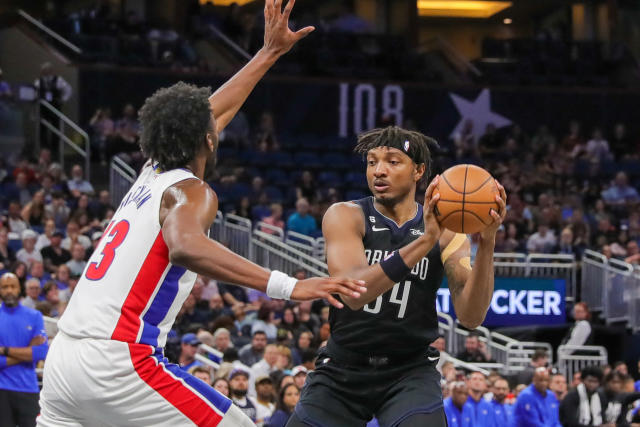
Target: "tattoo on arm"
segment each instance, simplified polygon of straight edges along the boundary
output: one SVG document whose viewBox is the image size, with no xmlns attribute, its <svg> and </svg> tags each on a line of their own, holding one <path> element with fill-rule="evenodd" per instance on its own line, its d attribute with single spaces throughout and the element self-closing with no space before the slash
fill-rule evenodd
<svg viewBox="0 0 640 427">
<path fill-rule="evenodd" d="M 461 274 L 459 267 L 455 264 L 459 264 L 456 261 L 450 258 L 445 262 L 444 266 L 445 272 L 447 279 L 451 297 L 452 301 L 455 305 L 456 300 L 464 288 L 466 281 L 466 274 Z"/>
</svg>

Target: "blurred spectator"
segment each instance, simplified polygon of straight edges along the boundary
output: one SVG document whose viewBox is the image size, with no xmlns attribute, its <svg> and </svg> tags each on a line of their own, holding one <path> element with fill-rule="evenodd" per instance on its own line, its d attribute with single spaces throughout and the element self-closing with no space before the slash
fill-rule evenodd
<svg viewBox="0 0 640 427">
<path fill-rule="evenodd" d="M 61 76 L 54 73 L 52 63 L 46 62 L 41 65 L 39 78 L 34 81 L 34 86 L 38 93 L 39 98 L 48 102 L 57 110 L 62 110 L 62 105 L 69 100 L 72 94 L 72 89 L 68 82 Z M 48 128 L 41 126 L 41 142 L 47 147 L 57 150 L 57 143 L 58 139 L 50 132 Z M 58 129 L 60 119 L 46 108 L 42 108 L 40 113 L 43 118 L 52 124 L 54 128 Z"/>
<path fill-rule="evenodd" d="M 266 345 L 267 345 L 267 337 L 265 332 L 261 330 L 258 330 L 253 333 L 251 342 L 242 347 L 239 352 L 239 358 L 242 363 L 248 366 L 251 366 L 259 362 L 263 357 Z"/>
<path fill-rule="evenodd" d="M 262 221 L 265 218 L 271 215 L 271 210 L 269 206 L 269 199 L 267 194 L 263 192 L 259 196 L 257 202 L 251 207 L 250 205 L 251 213 L 251 219 L 256 222 Z"/>
<path fill-rule="evenodd" d="M 465 339 L 465 350 L 462 352 L 456 355 L 456 358 L 463 361 L 471 363 L 487 363 L 490 359 L 485 343 L 479 339 L 480 334 L 472 330 Z"/>
<path fill-rule="evenodd" d="M 193 367 L 202 365 L 202 363 L 194 358 L 197 353 L 200 342 L 194 333 L 186 333 L 181 339 L 181 350 L 180 355 L 178 361 L 179 366 L 186 372 Z"/>
<path fill-rule="evenodd" d="M 210 369 L 204 366 L 194 366 L 196 367 L 192 367 L 189 371 L 190 374 L 206 383 L 206 384 L 211 385 L 211 374 Z"/>
<path fill-rule="evenodd" d="M 303 366 L 297 366 L 293 368 L 291 372 L 291 376 L 294 378 L 294 382 L 299 389 L 302 389 L 305 383 L 308 372 L 307 368 Z"/>
<path fill-rule="evenodd" d="M 23 206 L 30 202 L 32 197 L 32 191 L 33 187 L 29 183 L 26 173 L 21 171 L 16 174 L 16 178 L 14 183 L 9 182 L 5 185 L 4 192 L 5 194 L 3 195 L 5 199 L 18 201 Z"/>
<path fill-rule="evenodd" d="M 247 398 L 249 373 L 240 369 L 234 369 L 229 376 L 229 385 L 230 397 L 235 405 L 239 407 L 242 411 L 248 417 L 255 423 L 257 418 L 257 410 L 252 401 Z"/>
<path fill-rule="evenodd" d="M 56 231 L 55 222 L 51 219 L 47 219 L 44 223 L 44 232 L 38 236 L 36 243 L 35 248 L 40 251 L 45 247 L 51 245 L 51 240 L 52 234 Z"/>
<path fill-rule="evenodd" d="M 625 125 L 622 123 L 616 123 L 614 126 L 613 134 L 611 138 L 610 146 L 616 160 L 621 160 L 624 156 L 629 155 L 629 148 L 632 144 L 630 138 L 628 137 Z"/>
<path fill-rule="evenodd" d="M 637 241 L 633 240 L 627 243 L 626 250 L 627 250 L 626 255 L 625 262 L 632 264 L 640 264 L 640 248 L 638 245 Z"/>
<path fill-rule="evenodd" d="M 0 298 L 2 302 L 0 308 L 0 355 L 0 406 L 2 410 L 0 421 L 7 426 L 35 426 L 35 419 L 39 412 L 38 398 L 39 390 L 35 369 L 38 362 L 45 359 L 48 350 L 47 339 L 42 314 L 31 308 L 23 306 L 19 301 L 20 285 L 18 278 L 10 273 L 6 273 L 0 277 Z"/>
<path fill-rule="evenodd" d="M 227 351 L 229 348 L 233 347 L 233 343 L 231 341 L 230 331 L 225 328 L 220 328 L 215 331 L 213 335 L 214 341 L 214 348 L 223 353 Z"/>
<path fill-rule="evenodd" d="M 68 262 L 71 258 L 71 253 L 65 249 L 61 247 L 63 233 L 59 231 L 54 231 L 50 238 L 50 245 L 45 247 L 40 251 L 46 268 L 49 272 L 55 272 L 60 265 Z"/>
<path fill-rule="evenodd" d="M 107 146 L 115 131 L 115 124 L 111 117 L 111 109 L 107 107 L 99 107 L 90 120 L 89 124 L 91 128 L 92 132 L 91 142 L 93 153 L 97 154 L 97 158 L 101 163 L 106 164 L 107 156 Z"/>
<path fill-rule="evenodd" d="M 552 375 L 550 379 L 549 389 L 554 393 L 558 401 L 562 402 L 568 391 L 567 387 L 567 383 L 566 379 L 563 374 L 557 373 Z"/>
<path fill-rule="evenodd" d="M 42 286 L 47 280 L 51 280 L 51 276 L 45 272 L 43 262 L 33 261 L 29 269 L 29 273 L 27 278 L 35 278 L 39 280 Z"/>
<path fill-rule="evenodd" d="M 87 194 L 91 195 L 94 194 L 94 189 L 92 185 L 88 181 L 84 179 L 84 174 L 82 166 L 77 164 L 72 167 L 71 174 L 71 178 L 67 182 L 67 186 L 71 194 L 75 198 L 79 198 L 83 194 Z"/>
<path fill-rule="evenodd" d="M 598 368 L 593 366 L 589 366 L 582 369 L 581 374 L 581 383 L 574 389 L 568 392 L 560 406 L 560 420 L 563 426 L 570 427 L 593 426 L 599 426 L 603 425 L 605 404 L 606 401 L 604 395 L 598 390 L 602 380 L 602 371 Z"/>
<path fill-rule="evenodd" d="M 79 243 L 83 246 L 85 250 L 90 248 L 92 246 L 91 241 L 88 237 L 80 233 L 80 228 L 78 223 L 73 220 L 69 220 L 66 226 L 66 231 L 67 237 L 62 241 L 61 246 L 65 249 L 71 251 L 73 243 Z"/>
<path fill-rule="evenodd" d="M 497 427 L 507 427 L 512 425 L 513 419 L 513 405 L 506 403 L 506 398 L 510 391 L 508 381 L 502 377 L 498 377 L 493 384 L 493 398 L 490 403 L 493 410 L 492 414 L 493 416 L 493 425 Z"/>
<path fill-rule="evenodd" d="M 113 210 L 114 208 L 111 203 L 111 196 L 108 190 L 103 190 L 99 192 L 98 200 L 94 200 L 89 203 L 88 210 L 89 213 L 92 218 L 96 218 L 101 220 L 104 219 L 109 209 Z"/>
<path fill-rule="evenodd" d="M 7 215 L 8 226 L 10 231 L 19 235 L 20 235 L 27 230 L 28 226 L 21 216 L 21 206 L 19 202 L 15 201 L 11 201 L 9 204 Z"/>
<path fill-rule="evenodd" d="M 229 385 L 228 381 L 224 378 L 217 378 L 213 383 L 212 387 L 226 397 L 229 397 Z"/>
<path fill-rule="evenodd" d="M 592 139 L 588 141 L 585 148 L 588 159 L 593 162 L 601 162 L 610 160 L 612 156 L 611 155 L 608 141 L 603 138 L 602 130 L 599 128 L 595 128 L 593 132 Z"/>
<path fill-rule="evenodd" d="M 26 281 L 25 288 L 25 297 L 21 299 L 21 303 L 23 306 L 35 309 L 37 303 L 42 300 L 41 293 L 42 287 L 39 280 L 35 278 L 31 278 Z"/>
<path fill-rule="evenodd" d="M 136 150 L 136 144 L 138 140 L 140 132 L 140 125 L 136 115 L 135 107 L 131 104 L 127 104 L 123 109 L 122 117 L 115 122 L 115 139 L 116 149 L 111 151 L 122 152 L 122 151 L 127 152 Z"/>
<path fill-rule="evenodd" d="M 471 409 L 471 425 L 480 427 L 485 426 L 491 426 L 493 409 L 490 403 L 483 399 L 483 395 L 487 390 L 487 379 L 483 373 L 476 371 L 468 374 L 467 385 L 469 396 L 467 401 Z"/>
<path fill-rule="evenodd" d="M 22 248 L 17 252 L 16 257 L 17 260 L 22 262 L 29 267 L 33 261 L 43 262 L 40 252 L 35 249 L 35 245 L 37 237 L 37 233 L 29 229 L 25 229 L 21 234 L 22 242 Z"/>
<path fill-rule="evenodd" d="M 47 217 L 53 219 L 57 228 L 65 228 L 70 214 L 70 208 L 66 204 L 64 194 L 60 191 L 57 190 L 52 193 L 52 199 L 50 204 L 46 205 L 45 210 Z"/>
<path fill-rule="evenodd" d="M 0 270 L 7 269 L 16 259 L 14 251 L 8 246 L 9 241 L 8 234 L 8 230 L 5 228 L 0 228 Z"/>
<path fill-rule="evenodd" d="M 262 222 L 284 230 L 285 224 L 282 219 L 283 211 L 282 205 L 278 203 L 273 203 L 270 207 L 271 214 L 268 216 L 263 218 Z M 262 231 L 269 234 L 273 234 L 276 232 L 266 227 L 262 227 L 261 230 Z"/>
<path fill-rule="evenodd" d="M 532 234 L 527 241 L 527 250 L 532 253 L 549 253 L 553 248 L 556 244 L 556 238 L 551 229 L 550 231 L 548 225 L 544 223 L 540 223 L 538 226 L 538 231 Z"/>
<path fill-rule="evenodd" d="M 265 423 L 265 427 L 284 427 L 291 416 L 299 400 L 300 394 L 300 389 L 294 384 L 288 384 L 280 390 L 278 401 L 277 408 L 267 423 Z"/>
<path fill-rule="evenodd" d="M 611 372 L 604 378 L 604 394 L 607 404 L 603 421 L 611 425 L 622 426 L 629 426 L 629 419 L 636 418 L 633 422 L 637 422 L 637 410 L 631 408 L 640 397 L 640 393 L 634 390 L 625 390 L 625 384 L 634 380 L 629 376 L 625 376 L 617 372 Z"/>
<path fill-rule="evenodd" d="M 268 340 L 272 341 L 276 339 L 277 335 L 277 328 L 274 323 L 275 314 L 272 309 L 272 305 L 266 302 L 258 309 L 257 319 L 252 326 L 251 332 L 252 336 L 256 331 L 264 331 L 266 335 Z"/>
<path fill-rule="evenodd" d="M 286 371 L 292 369 L 292 356 L 290 348 L 284 345 L 278 345 L 277 347 L 278 355 L 276 363 L 277 370 Z"/>
<path fill-rule="evenodd" d="M 259 150 L 264 151 L 279 151 L 279 142 L 277 137 L 274 117 L 272 113 L 268 111 L 266 111 L 261 114 L 259 123 L 256 129 L 256 143 Z"/>
<path fill-rule="evenodd" d="M 573 315 L 575 322 L 562 340 L 562 344 L 581 346 L 586 345 L 591 345 L 593 341 L 592 334 L 592 329 L 590 321 L 591 315 L 588 305 L 584 302 L 579 302 L 575 304 L 573 311 Z"/>
<path fill-rule="evenodd" d="M 71 250 L 71 259 L 65 263 L 69 268 L 72 276 L 75 275 L 80 276 L 83 272 L 86 265 L 85 256 L 85 249 L 81 243 L 74 243 Z"/>
<path fill-rule="evenodd" d="M 314 201 L 317 196 L 318 189 L 312 174 L 310 171 L 304 171 L 301 176 L 296 188 L 296 199 L 305 199 L 308 201 Z"/>
<path fill-rule="evenodd" d="M 532 355 L 530 363 L 526 368 L 518 373 L 517 380 L 517 384 L 523 384 L 527 385 L 530 384 L 534 374 L 538 368 L 544 367 L 548 366 L 549 357 L 545 349 L 536 349 Z"/>
<path fill-rule="evenodd" d="M 309 202 L 304 198 L 300 198 L 296 203 L 296 212 L 289 217 L 287 221 L 287 226 L 288 230 L 311 236 L 316 232 L 317 228 L 316 220 L 309 213 Z"/>
<path fill-rule="evenodd" d="M 566 153 L 570 153 L 574 150 L 576 146 L 583 145 L 584 141 L 581 136 L 580 131 L 580 123 L 574 120 L 569 123 L 569 132 L 564 138 L 561 143 L 561 147 Z"/>
<path fill-rule="evenodd" d="M 21 212 L 21 215 L 24 221 L 31 227 L 41 227 L 44 225 L 45 217 L 45 206 L 44 191 L 40 190 L 40 191 L 35 192 L 31 200 L 32 201 L 27 202 Z"/>
<path fill-rule="evenodd" d="M 519 427 L 535 426 L 562 427 L 559 418 L 559 403 L 553 393 L 548 391 L 549 379 L 549 371 L 545 368 L 537 368 L 533 377 L 533 382 L 519 393 L 517 399 L 514 409 L 514 426 Z"/>
<path fill-rule="evenodd" d="M 2 69 L 0 69 L 0 101 L 4 101 L 12 98 L 13 96 L 11 88 L 7 81 L 4 79 L 4 75 L 3 74 Z"/>
<path fill-rule="evenodd" d="M 309 331 L 302 331 L 298 336 L 294 347 L 292 347 L 292 358 L 294 364 L 299 365 L 303 363 L 302 357 L 303 353 L 312 350 L 311 346 L 313 341 L 313 334 Z"/>
<path fill-rule="evenodd" d="M 618 361 L 613 364 L 613 371 L 622 374 L 623 376 L 627 376 L 629 375 L 628 368 L 627 364 L 622 361 Z"/>
<path fill-rule="evenodd" d="M 264 354 L 262 359 L 255 364 L 251 366 L 251 373 L 253 378 L 258 378 L 263 376 L 268 375 L 272 372 L 277 370 L 277 365 L 279 352 L 277 346 L 273 344 L 268 344 L 265 348 Z"/>
<path fill-rule="evenodd" d="M 638 193 L 636 189 L 628 184 L 628 178 L 625 172 L 617 172 L 614 183 L 606 190 L 602 192 L 602 198 L 607 205 L 615 207 L 624 206 L 637 203 L 639 199 Z"/>
<path fill-rule="evenodd" d="M 275 399 L 275 391 L 273 381 L 270 376 L 263 376 L 255 379 L 256 398 L 248 397 L 251 401 L 256 409 L 256 427 L 264 426 L 265 422 L 269 419 L 275 410 L 275 404 L 273 403 Z"/>
<path fill-rule="evenodd" d="M 51 310 L 49 316 L 53 318 L 57 318 L 61 315 L 60 308 L 61 310 L 60 304 L 61 302 L 59 293 L 59 289 L 54 281 L 49 281 L 44 284 L 42 291 L 42 295 L 45 301 L 50 304 Z"/>
<path fill-rule="evenodd" d="M 462 381 L 450 383 L 450 397 L 446 398 L 443 403 L 448 425 L 450 427 L 465 427 L 472 426 L 473 410 L 468 402 L 468 391 L 466 383 Z"/>
</svg>

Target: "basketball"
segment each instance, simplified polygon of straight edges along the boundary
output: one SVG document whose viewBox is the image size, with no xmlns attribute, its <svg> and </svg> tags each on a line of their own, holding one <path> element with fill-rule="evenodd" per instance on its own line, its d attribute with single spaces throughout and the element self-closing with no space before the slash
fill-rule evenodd
<svg viewBox="0 0 640 427">
<path fill-rule="evenodd" d="M 440 224 L 446 228 L 458 233 L 473 234 L 481 231 L 493 221 L 490 210 L 499 211 L 499 206 L 494 197 L 500 193 L 491 174 L 484 169 L 470 164 L 461 164 L 449 168 L 440 175 L 440 180 L 434 191 L 434 195 L 440 193 L 440 199 L 437 203 L 435 213 Z"/>
</svg>

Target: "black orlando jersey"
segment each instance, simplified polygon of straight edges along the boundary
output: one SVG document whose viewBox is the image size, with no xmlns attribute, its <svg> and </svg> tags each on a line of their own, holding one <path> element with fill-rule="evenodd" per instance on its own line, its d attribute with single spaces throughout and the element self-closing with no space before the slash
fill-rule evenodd
<svg viewBox="0 0 640 427">
<path fill-rule="evenodd" d="M 444 271 L 439 244 L 437 243 L 425 257 L 413 267 L 411 272 L 392 288 L 356 312 L 346 306 L 339 310 L 332 306 L 330 310 L 331 340 L 345 349 L 376 356 L 411 354 L 427 349 L 428 345 L 438 337 L 438 324 L 436 308 L 436 295 L 442 281 Z M 423 235 L 424 231 L 423 206 L 418 203 L 415 217 L 400 227 L 392 220 L 378 212 L 373 203 L 373 196 L 355 202 L 362 208 L 365 220 L 365 234 L 363 240 L 365 254 L 370 265 L 378 263 L 388 255 Z"/>
</svg>

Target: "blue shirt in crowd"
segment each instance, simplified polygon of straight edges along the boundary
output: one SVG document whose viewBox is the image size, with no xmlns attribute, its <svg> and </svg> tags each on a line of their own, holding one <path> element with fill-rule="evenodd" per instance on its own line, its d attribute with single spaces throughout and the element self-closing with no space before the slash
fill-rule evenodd
<svg viewBox="0 0 640 427">
<path fill-rule="evenodd" d="M 513 422 L 513 416 L 514 406 L 512 405 L 497 402 L 496 400 L 492 400 L 490 404 L 493 410 L 493 425 L 496 427 L 510 427 Z"/>
<path fill-rule="evenodd" d="M 288 230 L 300 233 L 306 235 L 311 236 L 317 229 L 317 225 L 314 217 L 308 214 L 303 216 L 296 212 L 289 217 L 287 221 L 287 226 Z"/>
<path fill-rule="evenodd" d="M 461 411 L 453 402 L 451 396 L 443 401 L 445 413 L 449 427 L 473 427 L 473 414 L 474 410 L 468 402 L 468 401 L 464 404 Z"/>
<path fill-rule="evenodd" d="M 514 427 L 562 427 L 559 421 L 559 403 L 553 392 L 548 390 L 545 397 L 531 384 L 520 393 L 517 399 L 514 410 Z"/>
<path fill-rule="evenodd" d="M 493 423 L 493 409 L 491 404 L 482 398 L 477 402 L 470 396 L 469 396 L 466 404 L 470 406 L 472 416 L 471 425 L 475 427 L 492 427 Z"/>
<path fill-rule="evenodd" d="M 20 304 L 15 307 L 6 307 L 4 303 L 0 306 L 0 347 L 29 347 L 32 340 L 38 336 L 47 337 L 42 314 L 38 311 Z M 33 361 L 19 363 L 15 365 L 0 368 L 0 389 L 19 392 L 38 393 L 39 389 L 35 368 L 38 361 L 43 360 L 46 355 L 46 351 L 39 351 L 33 350 Z"/>
</svg>

